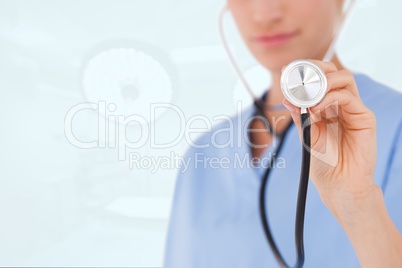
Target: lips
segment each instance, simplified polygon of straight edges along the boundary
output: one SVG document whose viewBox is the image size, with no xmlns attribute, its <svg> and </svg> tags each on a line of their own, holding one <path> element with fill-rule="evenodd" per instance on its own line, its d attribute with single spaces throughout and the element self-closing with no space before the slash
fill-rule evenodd
<svg viewBox="0 0 402 268">
<path fill-rule="evenodd" d="M 269 35 L 265 35 L 257 36 L 255 39 L 256 42 L 261 45 L 265 47 L 275 47 L 280 46 L 291 40 L 298 33 L 295 31 L 293 32 L 284 33 L 280 33 Z"/>
</svg>

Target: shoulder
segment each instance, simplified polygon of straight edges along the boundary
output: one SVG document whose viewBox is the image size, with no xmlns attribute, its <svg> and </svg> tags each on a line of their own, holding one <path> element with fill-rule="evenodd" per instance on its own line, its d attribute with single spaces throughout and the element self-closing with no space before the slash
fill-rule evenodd
<svg viewBox="0 0 402 268">
<path fill-rule="evenodd" d="M 381 185 L 384 190 L 386 184 L 395 179 L 388 179 L 396 175 L 396 173 L 392 171 L 396 167 L 391 167 L 396 165 L 398 169 L 401 167 L 402 147 L 402 143 L 401 139 L 402 135 L 402 92 L 375 80 L 367 75 L 362 73 L 354 73 L 355 80 L 358 87 L 361 98 L 364 103 L 369 109 L 373 111 L 376 117 L 377 133 L 377 157 L 376 172 L 375 176 L 377 184 Z"/>
<path fill-rule="evenodd" d="M 252 118 L 254 111 L 254 106 L 248 106 L 239 112 L 229 115 L 222 114 L 214 116 L 211 121 L 211 128 L 199 135 L 194 141 L 188 142 L 185 156 L 188 157 L 197 153 L 211 154 L 216 155 L 228 153 L 233 151 L 245 144 L 244 140 L 247 134 L 246 132 L 247 126 Z"/>
<path fill-rule="evenodd" d="M 361 98 L 368 108 L 372 109 L 376 116 L 390 116 L 394 119 L 402 119 L 402 92 L 397 90 L 378 81 L 363 73 L 356 72 L 354 75 L 356 83 L 358 87 Z"/>
</svg>

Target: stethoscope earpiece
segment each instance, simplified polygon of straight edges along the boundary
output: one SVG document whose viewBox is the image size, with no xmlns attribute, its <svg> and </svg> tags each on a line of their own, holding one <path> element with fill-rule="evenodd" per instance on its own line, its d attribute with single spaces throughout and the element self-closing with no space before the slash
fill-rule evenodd
<svg viewBox="0 0 402 268">
<path fill-rule="evenodd" d="M 280 82 L 282 91 L 285 98 L 294 105 L 305 110 L 318 104 L 325 96 L 327 89 L 327 80 L 325 74 L 318 65 L 309 60 L 302 59 L 300 60 L 296 60 L 290 63 L 283 68 Z"/>
</svg>

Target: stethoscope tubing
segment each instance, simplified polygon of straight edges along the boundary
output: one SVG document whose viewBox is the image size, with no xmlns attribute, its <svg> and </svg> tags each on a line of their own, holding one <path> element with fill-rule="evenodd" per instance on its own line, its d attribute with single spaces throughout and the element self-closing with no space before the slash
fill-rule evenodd
<svg viewBox="0 0 402 268">
<path fill-rule="evenodd" d="M 278 135 L 274 131 L 265 113 L 266 110 L 276 110 L 268 106 L 256 96 L 254 94 L 250 86 L 246 80 L 237 64 L 235 59 L 227 43 L 224 32 L 223 23 L 223 19 L 227 10 L 226 5 L 221 11 L 219 17 L 219 32 L 223 46 L 236 73 L 254 101 L 254 105 L 256 109 L 263 117 L 267 124 L 267 129 L 272 135 L 276 135 L 281 138 L 277 149 L 273 155 L 269 164 L 263 176 L 259 194 L 259 208 L 260 216 L 265 235 L 276 259 L 280 266 L 286 268 L 291 267 L 286 262 L 280 252 L 276 244 L 270 228 L 266 210 L 266 204 L 265 199 L 269 175 L 280 152 L 284 142 L 287 133 L 294 121 L 290 122 L 283 132 Z M 305 259 L 304 244 L 304 226 L 305 210 L 308 186 L 311 155 L 311 132 L 310 117 L 306 107 L 301 107 L 302 111 L 300 117 L 302 133 L 302 159 L 296 212 L 295 225 L 295 241 L 297 261 L 294 267 L 303 267 Z M 330 61 L 333 57 L 335 53 L 335 46 L 346 20 L 358 0 L 351 0 L 348 7 L 341 17 L 340 22 L 333 36 L 332 41 L 322 61 Z"/>
</svg>

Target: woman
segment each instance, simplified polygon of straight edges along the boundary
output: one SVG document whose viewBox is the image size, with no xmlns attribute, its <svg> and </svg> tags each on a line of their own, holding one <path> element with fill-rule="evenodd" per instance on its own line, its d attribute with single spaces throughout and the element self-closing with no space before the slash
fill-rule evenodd
<svg viewBox="0 0 402 268">
<path fill-rule="evenodd" d="M 276 106 L 283 103 L 288 109 L 265 112 L 276 132 L 282 133 L 290 122 L 295 121 L 287 131 L 277 163 L 270 173 L 266 202 L 271 229 L 282 254 L 289 264 L 295 263 L 294 236 L 294 221 L 301 157 L 299 110 L 283 98 L 279 82 L 283 66 L 296 59 L 311 59 L 321 67 L 327 76 L 329 91 L 321 103 L 311 109 L 312 125 L 312 148 L 315 153 L 311 158 L 310 179 L 306 208 L 304 239 L 306 259 L 304 267 L 402 267 L 402 94 L 381 84 L 360 73 L 354 73 L 344 68 L 336 54 L 330 63 L 321 61 L 331 41 L 331 34 L 340 21 L 343 0 L 265 1 L 228 0 L 227 5 L 248 48 L 255 57 L 272 75 L 272 86 L 264 98 L 265 104 Z M 169 227 L 165 256 L 165 268 L 196 267 L 274 267 L 278 266 L 265 238 L 258 211 L 258 198 L 259 188 L 266 164 L 277 147 L 278 141 L 266 131 L 264 123 L 255 116 L 255 107 L 251 107 L 228 122 L 223 122 L 201 137 L 185 154 L 190 164 L 179 171 Z M 264 36 L 283 36 L 279 42 L 266 42 Z M 220 159 L 225 159 L 226 166 L 215 164 Z"/>
</svg>

